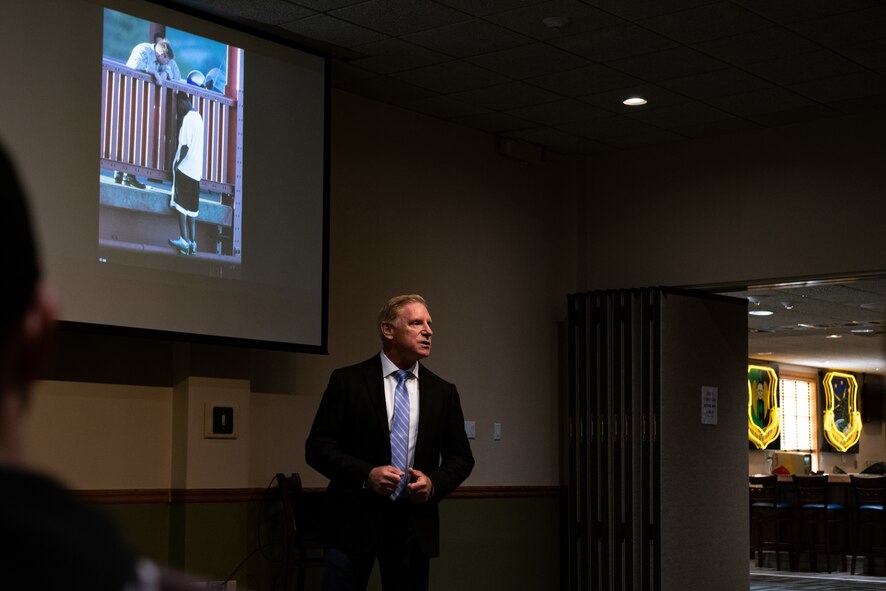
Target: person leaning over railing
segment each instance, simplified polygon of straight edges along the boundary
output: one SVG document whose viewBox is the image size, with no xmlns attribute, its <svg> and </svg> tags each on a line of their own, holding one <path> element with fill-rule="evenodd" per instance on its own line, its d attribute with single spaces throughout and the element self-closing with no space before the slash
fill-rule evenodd
<svg viewBox="0 0 886 591">
<path fill-rule="evenodd" d="M 127 67 L 152 75 L 156 84 L 161 87 L 166 79 L 179 79 L 180 73 L 177 78 L 173 77 L 174 71 L 179 70 L 173 59 L 174 53 L 170 44 L 166 38 L 156 38 L 154 43 L 147 42 L 138 44 L 133 48 L 129 58 L 126 63 Z M 140 189 L 147 187 L 139 181 L 135 175 L 116 171 L 114 177 L 115 183 L 122 183 L 128 186 Z M 169 67 L 170 62 L 173 66 Z"/>
</svg>

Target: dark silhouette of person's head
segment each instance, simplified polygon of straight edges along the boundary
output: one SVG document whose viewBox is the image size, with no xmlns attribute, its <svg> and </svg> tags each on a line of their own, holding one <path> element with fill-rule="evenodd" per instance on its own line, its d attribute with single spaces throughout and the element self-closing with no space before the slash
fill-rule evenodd
<svg viewBox="0 0 886 591">
<path fill-rule="evenodd" d="M 2 233 L 3 243 L 0 249 L 0 265 L 4 278 L 4 298 L 6 302 L 0 309 L 0 327 L 5 335 L 19 323 L 25 312 L 26 307 L 32 299 L 41 274 L 36 245 L 29 209 L 24 192 L 10 157 L 4 148 L 0 145 L 0 190 L 2 194 L 5 229 Z"/>
</svg>

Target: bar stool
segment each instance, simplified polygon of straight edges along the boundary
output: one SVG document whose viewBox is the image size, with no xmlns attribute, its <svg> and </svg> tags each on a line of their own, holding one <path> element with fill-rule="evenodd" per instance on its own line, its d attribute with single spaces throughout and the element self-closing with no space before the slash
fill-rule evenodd
<svg viewBox="0 0 886 591">
<path fill-rule="evenodd" d="M 851 543 L 852 549 L 851 574 L 855 575 L 857 555 L 864 555 L 870 565 L 869 573 L 873 573 L 874 559 L 877 554 L 886 561 L 886 539 L 884 511 L 886 504 L 886 476 L 866 476 L 850 475 L 850 489 L 852 497 L 852 524 Z"/>
<path fill-rule="evenodd" d="M 845 505 L 830 502 L 828 494 L 828 475 L 812 475 L 808 476 L 792 475 L 797 499 L 796 530 L 795 538 L 798 544 L 798 553 L 808 550 L 811 555 L 811 566 L 814 571 L 817 567 L 817 552 L 824 551 L 826 558 L 827 573 L 831 573 L 831 554 L 838 551 L 841 555 L 842 570 L 846 570 L 845 523 Z"/>
<path fill-rule="evenodd" d="M 789 554 L 789 564 L 793 564 L 793 549 L 790 539 L 784 539 L 791 534 L 792 512 L 792 505 L 780 498 L 776 474 L 766 476 L 749 476 L 750 551 L 754 553 L 758 566 L 762 566 L 762 555 L 764 551 L 775 551 L 776 569 L 780 570 L 780 553 L 786 550 Z"/>
</svg>

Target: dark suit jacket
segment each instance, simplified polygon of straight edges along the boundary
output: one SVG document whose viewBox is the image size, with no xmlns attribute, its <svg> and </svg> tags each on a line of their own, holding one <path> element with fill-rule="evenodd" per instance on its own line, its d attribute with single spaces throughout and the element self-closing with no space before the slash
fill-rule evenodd
<svg viewBox="0 0 886 591">
<path fill-rule="evenodd" d="M 323 529 L 328 544 L 343 550 L 369 550 L 377 546 L 381 523 L 391 502 L 387 497 L 376 494 L 365 485 L 371 468 L 391 464 L 390 440 L 380 356 L 376 355 L 363 363 L 335 370 L 324 393 L 305 446 L 307 463 L 330 480 L 326 497 L 327 513 Z M 474 462 L 464 427 L 464 418 L 456 388 L 423 366 L 419 370 L 419 420 L 414 466 L 430 478 L 435 489 L 429 502 L 410 504 L 409 513 L 423 553 L 430 558 L 439 555 L 439 520 L 437 503 L 461 484 L 471 472 Z"/>
</svg>

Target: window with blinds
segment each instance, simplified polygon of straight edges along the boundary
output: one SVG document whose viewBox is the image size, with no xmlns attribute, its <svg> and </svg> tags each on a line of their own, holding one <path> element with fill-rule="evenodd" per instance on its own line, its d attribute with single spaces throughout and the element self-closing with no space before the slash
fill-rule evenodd
<svg viewBox="0 0 886 591">
<path fill-rule="evenodd" d="M 816 451 L 818 438 L 817 429 L 816 398 L 816 385 L 814 379 L 794 378 L 781 378 L 780 383 L 780 404 L 782 416 L 782 421 L 780 442 L 782 450 L 791 451 Z"/>
</svg>

